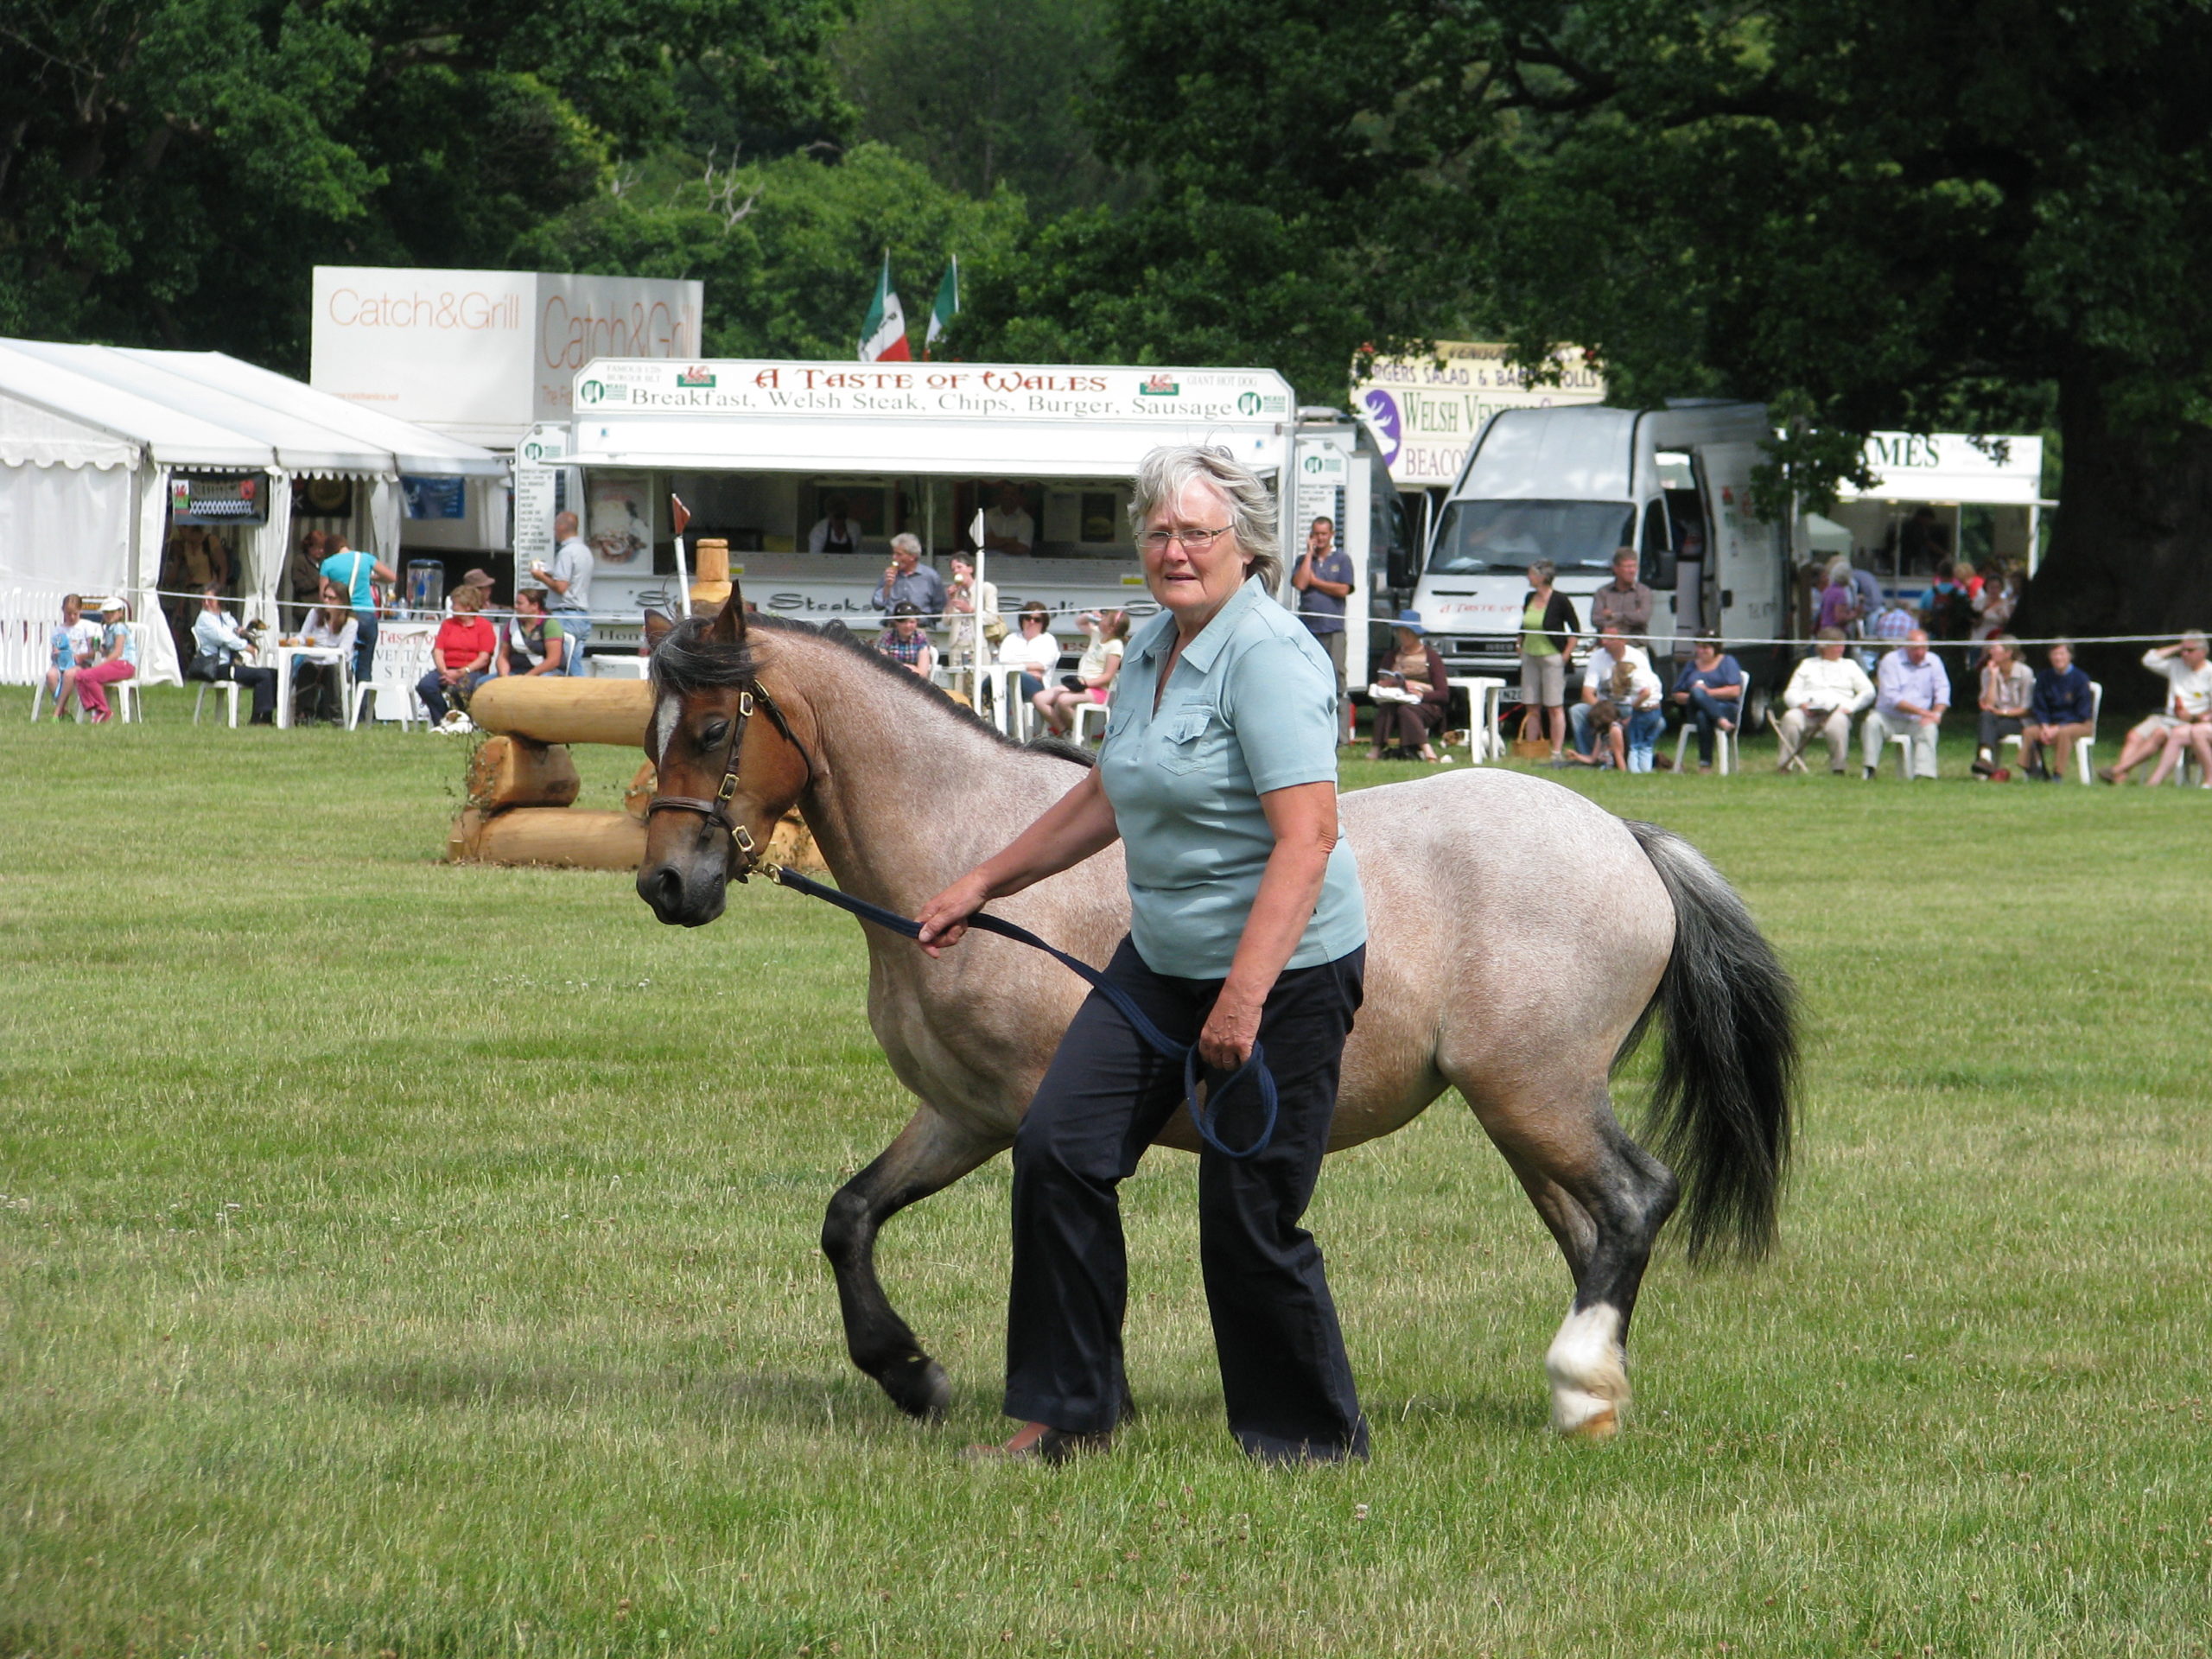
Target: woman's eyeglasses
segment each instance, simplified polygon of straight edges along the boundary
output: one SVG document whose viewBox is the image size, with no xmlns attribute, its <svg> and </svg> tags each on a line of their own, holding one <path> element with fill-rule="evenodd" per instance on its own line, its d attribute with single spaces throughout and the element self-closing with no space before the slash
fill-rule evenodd
<svg viewBox="0 0 2212 1659">
<path fill-rule="evenodd" d="M 1164 553 L 1172 543 L 1180 542 L 1187 553 L 1198 554 L 1205 553 L 1217 539 L 1230 533 L 1230 527 L 1224 526 L 1216 529 L 1191 528 L 1173 530 L 1157 530 L 1147 533 L 1142 539 L 1145 549 L 1154 553 Z"/>
</svg>

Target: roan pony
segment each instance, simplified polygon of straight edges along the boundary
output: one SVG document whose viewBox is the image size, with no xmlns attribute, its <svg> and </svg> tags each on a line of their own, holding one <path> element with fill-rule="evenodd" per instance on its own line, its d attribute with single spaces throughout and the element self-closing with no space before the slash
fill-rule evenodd
<svg viewBox="0 0 2212 1659">
<path fill-rule="evenodd" d="M 1735 892 L 1688 843 L 1661 828 L 1618 819 L 1564 788 L 1506 770 L 1471 769 L 1346 794 L 1340 808 L 1370 909 L 1365 1001 L 1345 1052 L 1332 1151 L 1392 1132 L 1455 1086 L 1510 1166 L 1567 1258 L 1575 1296 L 1545 1359 L 1555 1428 L 1593 1439 L 1614 1433 L 1627 1399 L 1624 1338 L 1656 1235 L 1681 1199 L 1688 1252 L 1767 1250 L 1789 1159 L 1795 1042 L 1792 986 Z M 654 702 L 645 743 L 658 776 L 637 890 L 663 922 L 697 927 L 721 915 L 728 882 L 755 869 L 773 826 L 795 802 L 841 888 L 904 915 L 1001 845 L 1071 785 L 1080 752 L 1014 743 L 845 630 L 747 615 L 735 590 L 715 617 L 647 619 Z M 958 1179 L 1005 1148 L 1086 988 L 1042 953 L 976 932 L 934 962 L 906 938 L 867 924 L 869 1022 L 896 1075 L 921 1103 L 895 1141 L 830 1199 L 822 1241 L 836 1276 L 850 1357 L 908 1414 L 932 1419 L 949 1404 L 949 1381 L 885 1296 L 874 1268 L 874 1239 L 887 1217 Z M 1069 952 L 1103 964 L 1128 925 L 1118 847 L 993 907 Z M 1608 1077 L 1657 1014 L 1665 1034 L 1649 1127 L 1664 1163 L 1630 1139 L 1611 1111 Z M 1195 1133 L 1179 1111 L 1160 1141 L 1195 1151 Z"/>
</svg>

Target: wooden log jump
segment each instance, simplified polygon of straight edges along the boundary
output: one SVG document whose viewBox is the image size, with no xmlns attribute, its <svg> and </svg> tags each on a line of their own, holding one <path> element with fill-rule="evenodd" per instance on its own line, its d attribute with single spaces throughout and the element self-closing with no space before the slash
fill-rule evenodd
<svg viewBox="0 0 2212 1659">
<path fill-rule="evenodd" d="M 596 743 L 633 748 L 641 747 L 652 708 L 651 687 L 643 681 L 547 677 L 500 677 L 480 684 L 469 702 L 470 720 L 485 730 L 544 744 Z"/>
</svg>

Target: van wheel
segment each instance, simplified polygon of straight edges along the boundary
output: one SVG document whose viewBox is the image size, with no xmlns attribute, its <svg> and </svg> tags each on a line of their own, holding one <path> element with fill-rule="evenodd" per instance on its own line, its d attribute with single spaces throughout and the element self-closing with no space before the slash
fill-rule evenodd
<svg viewBox="0 0 2212 1659">
<path fill-rule="evenodd" d="M 1770 693 L 1766 688 L 1754 688 L 1749 692 L 1746 701 L 1743 731 L 1747 734 L 1755 734 L 1765 729 L 1770 709 Z"/>
</svg>

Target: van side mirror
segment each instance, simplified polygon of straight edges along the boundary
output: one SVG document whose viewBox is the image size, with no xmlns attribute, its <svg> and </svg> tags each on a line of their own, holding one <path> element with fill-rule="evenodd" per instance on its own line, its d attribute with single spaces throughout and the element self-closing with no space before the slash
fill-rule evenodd
<svg viewBox="0 0 2212 1659">
<path fill-rule="evenodd" d="M 1394 590 L 1409 589 L 1416 585 L 1417 576 L 1409 549 L 1402 542 L 1395 542 L 1389 548 L 1386 557 L 1386 584 Z"/>
</svg>

